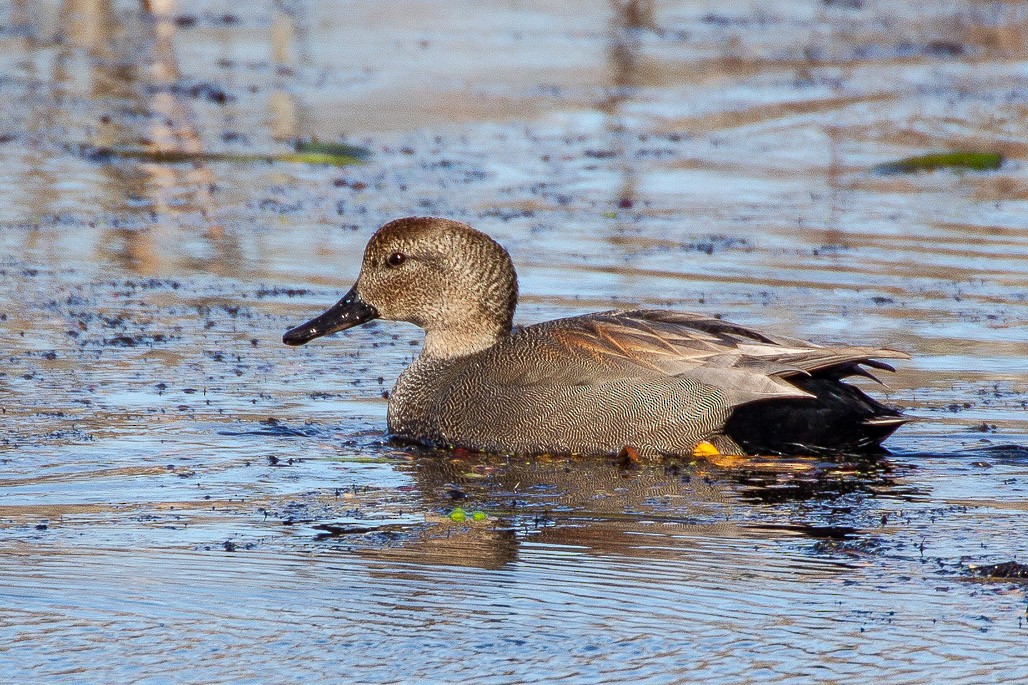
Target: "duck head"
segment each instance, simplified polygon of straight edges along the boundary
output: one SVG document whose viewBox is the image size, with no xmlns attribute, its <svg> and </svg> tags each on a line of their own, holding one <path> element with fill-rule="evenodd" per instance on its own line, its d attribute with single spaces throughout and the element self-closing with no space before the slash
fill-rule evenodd
<svg viewBox="0 0 1028 685">
<path fill-rule="evenodd" d="M 510 333 L 517 300 L 517 279 L 513 264 L 506 250 L 486 235 L 460 222 L 434 217 L 412 217 L 389 222 L 377 230 L 367 245 L 357 281 L 341 300 L 321 315 L 284 333 L 283 342 L 289 345 L 301 345 L 316 338 L 356 326 L 376 318 L 413 323 L 426 331 L 424 355 L 437 358 L 449 358 L 467 355 L 489 347 Z"/>
</svg>

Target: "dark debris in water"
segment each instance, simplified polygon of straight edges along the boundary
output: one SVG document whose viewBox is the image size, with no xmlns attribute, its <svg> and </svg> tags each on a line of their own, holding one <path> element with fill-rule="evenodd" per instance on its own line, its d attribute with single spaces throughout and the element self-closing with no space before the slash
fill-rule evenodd
<svg viewBox="0 0 1028 685">
<path fill-rule="evenodd" d="M 870 459 L 865 461 L 849 463 L 813 465 L 809 469 L 797 471 L 756 470 L 744 468 L 733 471 L 729 476 L 743 487 L 741 494 L 743 500 L 765 504 L 774 504 L 815 500 L 830 501 L 856 494 L 876 495 L 887 491 L 891 496 L 905 499 L 916 498 L 920 493 L 898 486 L 892 463 L 885 460 Z"/>
<path fill-rule="evenodd" d="M 362 536 L 372 542 L 383 543 L 395 540 L 406 534 L 410 534 L 423 524 L 414 525 L 400 524 L 388 524 L 334 523 L 328 522 L 311 525 L 312 529 L 320 531 L 315 537 L 316 541 L 354 536 Z"/>
<path fill-rule="evenodd" d="M 148 85 L 146 89 L 149 94 L 164 93 L 196 99 L 204 100 L 222 106 L 237 99 L 228 93 L 225 89 L 218 85 L 207 81 L 198 81 L 196 82 L 180 82 L 167 85 Z"/>
<path fill-rule="evenodd" d="M 859 536 L 854 538 L 848 537 L 841 538 L 831 537 L 822 537 L 814 543 L 813 548 L 814 553 L 835 557 L 839 556 L 852 557 L 862 557 L 870 555 L 882 554 L 882 539 L 875 537 Z"/>
<path fill-rule="evenodd" d="M 258 545 L 254 542 L 239 543 L 233 540 L 225 540 L 220 546 L 220 548 L 226 552 L 235 552 L 241 550 L 254 550 Z M 219 547 L 210 545 L 204 545 L 198 548 L 204 551 L 217 551 Z"/>
<path fill-rule="evenodd" d="M 375 531 L 376 527 L 371 525 L 351 524 L 340 524 L 322 523 L 311 526 L 316 530 L 323 531 L 317 535 L 317 539 L 322 539 L 332 537 L 337 537 L 349 535 L 363 535 Z"/>
<path fill-rule="evenodd" d="M 708 255 L 713 255 L 715 251 L 739 248 L 751 248 L 748 239 L 729 236 L 717 235 L 712 235 L 705 237 L 699 241 L 682 244 L 681 249 L 685 251 L 692 251 L 701 252 Z"/>
<path fill-rule="evenodd" d="M 310 294 L 310 290 L 303 288 L 290 288 L 268 287 L 261 287 L 255 292 L 255 297 L 260 298 L 281 296 L 283 295 L 290 298 Z"/>
<path fill-rule="evenodd" d="M 294 465 L 303 463 L 305 460 L 298 457 L 291 457 L 281 458 L 275 455 L 268 455 L 266 458 L 269 466 L 276 467 L 289 467 Z"/>
<path fill-rule="evenodd" d="M 993 580 L 1004 580 L 1009 579 L 1024 580 L 1028 580 L 1028 565 L 1014 561 L 1008 561 L 1001 563 L 969 566 L 968 571 L 972 577 Z"/>
<path fill-rule="evenodd" d="M 1028 446 L 1013 444 L 1004 444 L 1002 445 L 993 445 L 981 448 L 978 451 L 992 455 L 997 458 L 1012 459 L 1019 459 L 1028 460 Z"/>
<path fill-rule="evenodd" d="M 158 344 L 166 343 L 175 337 L 163 334 L 140 334 L 138 335 L 121 335 L 104 339 L 102 344 L 108 347 L 126 347 L 128 348 L 140 346 L 152 347 Z"/>
<path fill-rule="evenodd" d="M 858 529 L 851 526 L 816 525 L 803 523 L 792 523 L 790 524 L 756 524 L 754 528 L 770 531 L 782 531 L 798 533 L 808 537 L 816 539 L 840 541 L 850 539 L 860 533 Z"/>
<path fill-rule="evenodd" d="M 202 15 L 188 14 L 180 14 L 175 16 L 172 20 L 175 26 L 180 29 L 189 29 L 201 25 L 201 23 L 213 26 L 231 26 L 239 24 L 241 22 L 240 18 L 236 15 L 228 13 L 206 13 Z"/>
<path fill-rule="evenodd" d="M 270 417 L 260 422 L 259 428 L 249 430 L 231 431 L 218 431 L 218 435 L 235 436 L 250 436 L 257 435 L 277 437 L 317 437 L 323 433 L 323 428 L 309 424 L 299 427 L 290 426 L 274 418 Z"/>
</svg>

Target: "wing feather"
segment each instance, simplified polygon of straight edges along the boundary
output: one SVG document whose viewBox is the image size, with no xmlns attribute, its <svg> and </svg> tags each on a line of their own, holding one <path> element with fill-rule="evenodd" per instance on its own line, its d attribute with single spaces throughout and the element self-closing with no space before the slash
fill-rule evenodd
<svg viewBox="0 0 1028 685">
<path fill-rule="evenodd" d="M 512 349 L 535 351 L 534 357 L 506 355 L 503 343 L 494 348 L 496 354 L 507 356 L 499 366 L 505 369 L 503 382 L 514 385 L 545 385 L 549 384 L 592 385 L 633 377 L 645 384 L 647 378 L 684 377 L 723 389 L 739 403 L 761 398 L 810 396 L 787 381 L 791 377 L 835 370 L 840 375 L 871 375 L 860 366 L 892 371 L 892 367 L 878 359 L 904 359 L 910 357 L 900 351 L 863 346 L 825 346 L 793 338 L 767 335 L 739 325 L 705 315 L 657 310 L 607 311 L 525 327 L 512 336 Z"/>
</svg>

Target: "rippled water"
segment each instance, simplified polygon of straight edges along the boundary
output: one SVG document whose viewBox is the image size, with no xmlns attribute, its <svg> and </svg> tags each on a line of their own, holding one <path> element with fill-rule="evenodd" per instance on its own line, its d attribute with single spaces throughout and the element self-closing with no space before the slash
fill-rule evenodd
<svg viewBox="0 0 1028 685">
<path fill-rule="evenodd" d="M 94 1 L 0 5 L 0 284 L 0 675 L 5 682 L 827 682 L 1014 682 L 1024 679 L 1028 620 L 1023 582 L 977 580 L 972 567 L 1028 557 L 1028 232 L 1026 5 L 1022 3 L 668 3 L 279 3 L 272 7 L 197 2 L 145 21 L 133 5 Z M 386 443 L 384 393 L 421 344 L 414 327 L 376 323 L 295 350 L 280 345 L 281 332 L 334 302 L 354 280 L 365 240 L 385 220 L 414 213 L 454 216 L 486 230 L 510 249 L 521 274 L 522 323 L 633 303 L 712 312 L 785 335 L 893 346 L 914 356 L 874 392 L 920 419 L 890 439 L 893 456 L 865 463 L 756 459 L 740 464 L 513 459 L 418 452 Z M 374 151 L 368 164 L 343 168 L 272 163 L 98 161 L 78 147 L 155 144 L 170 150 L 279 153 L 295 138 L 346 139 Z M 870 167 L 908 155 L 947 149 L 991 149 L 1007 156 L 999 171 L 879 176 Z"/>
</svg>

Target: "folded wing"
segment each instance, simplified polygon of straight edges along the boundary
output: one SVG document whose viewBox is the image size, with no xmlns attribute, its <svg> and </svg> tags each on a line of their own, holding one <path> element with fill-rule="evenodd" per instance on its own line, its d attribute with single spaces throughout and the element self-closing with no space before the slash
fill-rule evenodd
<svg viewBox="0 0 1028 685">
<path fill-rule="evenodd" d="M 852 375 L 873 376 L 862 367 L 893 370 L 879 359 L 903 359 L 909 356 L 899 351 L 863 346 L 824 346 L 788 337 L 771 336 L 725 321 L 703 315 L 659 310 L 612 311 L 552 321 L 523 329 L 518 335 L 528 337 L 537 360 L 509 365 L 505 383 L 523 385 L 547 385 L 556 383 L 578 385 L 602 384 L 616 379 L 658 377 L 686 377 L 723 390 L 735 405 L 762 399 L 812 396 L 789 381 L 792 377 L 816 374 L 840 378 Z"/>
</svg>

